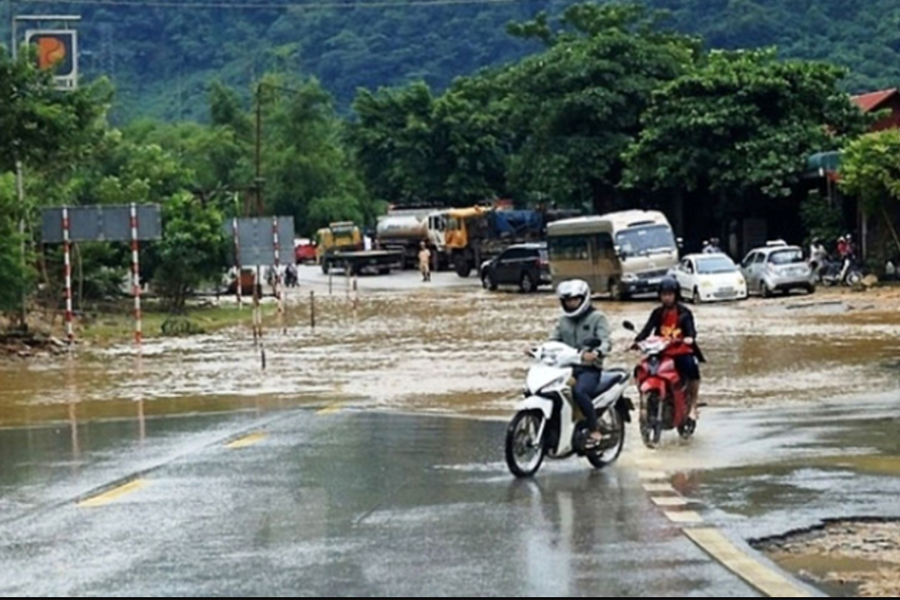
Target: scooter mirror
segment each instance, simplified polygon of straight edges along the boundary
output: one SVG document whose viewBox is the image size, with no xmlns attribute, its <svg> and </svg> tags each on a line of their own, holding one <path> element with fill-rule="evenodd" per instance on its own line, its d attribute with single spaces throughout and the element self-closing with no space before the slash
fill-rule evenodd
<svg viewBox="0 0 900 600">
<path fill-rule="evenodd" d="M 626 320 L 625 322 L 624 320 L 623 326 L 626 330 L 634 332 L 636 329 L 635 325 L 630 321 Z"/>
</svg>

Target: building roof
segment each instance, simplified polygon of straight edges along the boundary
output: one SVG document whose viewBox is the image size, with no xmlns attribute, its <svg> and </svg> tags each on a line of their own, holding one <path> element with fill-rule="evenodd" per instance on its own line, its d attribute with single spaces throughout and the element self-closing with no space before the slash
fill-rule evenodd
<svg viewBox="0 0 900 600">
<path fill-rule="evenodd" d="M 860 95 L 852 96 L 851 99 L 862 111 L 867 113 L 877 109 L 886 101 L 896 95 L 900 94 L 900 90 L 896 88 L 873 92 Z"/>
</svg>

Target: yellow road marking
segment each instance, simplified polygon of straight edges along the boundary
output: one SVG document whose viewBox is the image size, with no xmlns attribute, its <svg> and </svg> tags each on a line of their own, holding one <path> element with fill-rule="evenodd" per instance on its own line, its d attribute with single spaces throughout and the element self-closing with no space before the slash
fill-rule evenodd
<svg viewBox="0 0 900 600">
<path fill-rule="evenodd" d="M 79 502 L 77 506 L 81 508 L 93 508 L 105 505 L 128 494 L 139 490 L 149 485 L 148 481 L 141 479 L 136 479 L 113 489 L 88 499 Z"/>
<path fill-rule="evenodd" d="M 663 472 L 657 471 L 640 471 L 638 475 L 640 479 L 645 481 L 658 480 L 665 480 L 669 477 Z"/>
<path fill-rule="evenodd" d="M 337 403 L 327 407 L 316 412 L 316 415 L 323 416 L 338 413 L 343 409 L 343 405 L 341 403 Z"/>
<path fill-rule="evenodd" d="M 755 588 L 770 597 L 811 597 L 810 593 L 799 587 L 782 575 L 742 551 L 725 537 L 722 533 L 714 529 L 695 529 L 684 529 L 686 536 L 715 559 Z"/>
<path fill-rule="evenodd" d="M 658 468 L 663 465 L 663 461 L 658 458 L 643 457 L 637 459 L 636 462 L 639 467 L 646 468 Z"/>
<path fill-rule="evenodd" d="M 660 507 L 680 507 L 685 506 L 689 503 L 685 499 L 678 497 L 652 497 L 651 499 L 653 503 Z"/>
<path fill-rule="evenodd" d="M 693 524 L 702 523 L 703 521 L 702 517 L 697 512 L 691 511 L 665 511 L 664 514 L 671 522 L 679 524 Z"/>
<path fill-rule="evenodd" d="M 226 448 L 233 449 L 238 449 L 248 447 L 258 443 L 267 438 L 267 434 L 258 432 L 250 434 L 226 444 Z"/>
<path fill-rule="evenodd" d="M 675 489 L 671 484 L 665 483 L 644 483 L 643 488 L 646 492 L 651 493 L 677 493 Z"/>
</svg>

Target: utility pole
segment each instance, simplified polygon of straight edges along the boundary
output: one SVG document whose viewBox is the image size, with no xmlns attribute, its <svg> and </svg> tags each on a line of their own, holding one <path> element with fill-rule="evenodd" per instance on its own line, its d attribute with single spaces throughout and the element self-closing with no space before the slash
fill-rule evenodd
<svg viewBox="0 0 900 600">
<path fill-rule="evenodd" d="M 27 267 L 27 247 L 25 238 L 27 213 L 25 205 L 23 165 L 19 158 L 20 150 L 19 144 L 17 142 L 15 156 L 15 180 L 17 201 L 21 214 L 18 228 L 21 242 L 21 259 L 22 273 L 24 274 Z M 17 32 L 17 21 L 15 13 L 15 5 L 13 0 L 9 0 L 8 5 L 9 12 L 11 41 L 10 50 L 13 63 L 17 60 L 18 53 Z M 20 321 L 22 327 L 26 328 L 27 308 L 27 293 L 23 284 L 21 294 Z"/>
<path fill-rule="evenodd" d="M 255 125 L 256 132 L 255 137 L 255 180 L 254 180 L 256 195 L 256 216 L 262 216 L 264 211 L 263 192 L 262 194 L 263 180 L 261 174 L 261 149 L 262 127 L 262 94 L 263 82 L 258 82 L 255 93 L 256 106 Z"/>
<path fill-rule="evenodd" d="M 254 94 L 256 103 L 255 118 L 255 127 L 256 131 L 255 140 L 255 178 L 254 185 L 256 189 L 257 199 L 257 216 L 263 216 L 264 208 L 263 195 L 262 190 L 264 182 L 261 172 L 262 121 L 263 89 L 266 88 L 277 91 L 292 94 L 297 94 L 303 92 L 301 90 L 262 81 L 257 82 Z"/>
</svg>

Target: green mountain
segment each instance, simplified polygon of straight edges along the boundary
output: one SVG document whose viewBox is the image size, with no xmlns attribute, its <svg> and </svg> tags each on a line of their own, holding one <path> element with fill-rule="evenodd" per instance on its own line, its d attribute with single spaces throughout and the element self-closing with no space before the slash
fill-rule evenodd
<svg viewBox="0 0 900 600">
<path fill-rule="evenodd" d="M 43 0 L 5 0 L 6 16 L 29 14 L 79 14 L 81 67 L 87 77 L 110 75 L 118 91 L 116 120 L 125 121 L 143 115 L 175 120 L 206 118 L 208 84 L 219 79 L 249 94 L 251 82 L 266 71 L 312 74 L 335 96 L 339 109 L 346 110 L 359 87 L 374 88 L 421 79 L 440 90 L 456 77 L 518 58 L 539 48 L 505 33 L 508 22 L 528 20 L 542 9 L 556 15 L 572 0 L 180 0 L 83 0 L 79 2 L 48 3 Z M 894 86 L 900 82 L 900 3 L 890 0 L 645 0 L 644 4 L 669 11 L 668 25 L 675 30 L 702 35 L 710 46 L 728 48 L 778 45 L 783 56 L 827 60 L 852 69 L 846 85 L 851 92 Z"/>
</svg>

